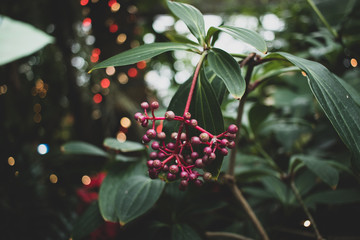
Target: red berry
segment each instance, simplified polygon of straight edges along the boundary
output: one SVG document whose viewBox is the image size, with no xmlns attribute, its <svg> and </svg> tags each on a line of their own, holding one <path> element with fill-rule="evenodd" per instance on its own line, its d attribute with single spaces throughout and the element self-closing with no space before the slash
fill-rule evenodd
<svg viewBox="0 0 360 240">
<path fill-rule="evenodd" d="M 169 120 L 169 121 L 174 119 L 175 117 L 175 113 L 172 111 L 167 111 L 165 114 L 165 119 Z"/>
<path fill-rule="evenodd" d="M 190 156 L 192 160 L 194 160 L 198 158 L 199 156 L 198 152 L 192 152 Z"/>
<path fill-rule="evenodd" d="M 199 137 L 195 136 L 191 138 L 191 144 L 196 145 L 202 144 L 201 143 L 201 141 Z"/>
<path fill-rule="evenodd" d="M 145 109 L 144 110 L 149 108 L 149 104 L 146 102 L 142 102 L 141 104 L 141 108 Z"/>
<path fill-rule="evenodd" d="M 198 176 L 194 173 L 190 173 L 189 176 L 190 180 L 195 180 L 197 177 Z"/>
<path fill-rule="evenodd" d="M 209 155 L 213 152 L 212 151 L 211 147 L 208 146 L 203 149 L 205 150 L 203 150 L 205 154 Z"/>
<path fill-rule="evenodd" d="M 191 118 L 190 123 L 193 127 L 195 127 L 199 124 L 198 123 L 196 119 L 192 119 Z"/>
<path fill-rule="evenodd" d="M 203 183 L 201 180 L 197 179 L 194 181 L 195 186 L 200 187 L 204 184 Z"/>
<path fill-rule="evenodd" d="M 161 147 L 160 146 L 158 142 L 154 141 L 154 143 L 153 141 L 151 145 L 152 149 L 157 150 Z"/>
<path fill-rule="evenodd" d="M 220 142 L 220 145 L 226 147 L 229 143 L 229 141 L 228 140 L 224 138 L 224 140 L 223 138 Z"/>
<path fill-rule="evenodd" d="M 162 163 L 160 160 L 157 159 L 153 161 L 153 166 L 154 168 L 158 168 L 161 167 Z"/>
<path fill-rule="evenodd" d="M 168 149 L 173 150 L 175 149 L 175 144 L 171 142 L 170 142 L 166 145 Z"/>
<path fill-rule="evenodd" d="M 186 112 L 184 115 L 185 120 L 186 119 L 190 119 L 191 117 L 191 116 L 190 112 Z"/>
<path fill-rule="evenodd" d="M 206 133 L 201 133 L 199 136 L 201 141 L 204 142 L 208 142 L 209 138 L 209 135 Z"/>
<path fill-rule="evenodd" d="M 169 172 L 173 174 L 175 174 L 179 172 L 179 169 L 177 165 L 171 165 L 169 168 Z"/>
<path fill-rule="evenodd" d="M 134 114 L 134 116 L 135 120 L 139 120 L 140 117 L 143 116 L 141 112 L 138 112 Z"/>
<path fill-rule="evenodd" d="M 225 156 L 228 155 L 228 150 L 226 148 L 222 148 L 221 150 L 221 154 Z"/>
<path fill-rule="evenodd" d="M 155 130 L 153 129 L 148 129 L 146 133 L 146 135 L 147 135 L 149 139 L 154 139 L 157 135 Z"/>
<path fill-rule="evenodd" d="M 155 101 L 151 103 L 151 109 L 155 109 L 154 110 L 159 108 L 159 103 L 156 101 Z"/>
<path fill-rule="evenodd" d="M 148 160 L 147 163 L 148 168 L 152 168 L 153 166 L 153 160 Z"/>
<path fill-rule="evenodd" d="M 155 159 L 156 159 L 158 154 L 156 153 L 158 152 L 151 152 L 149 155 L 150 159 L 154 160 Z"/>
<path fill-rule="evenodd" d="M 209 156 L 209 159 L 210 161 L 215 160 L 216 156 L 216 154 L 212 152 Z"/>
<path fill-rule="evenodd" d="M 169 166 L 165 164 L 162 169 L 164 172 L 165 170 L 165 172 L 169 170 Z"/>
<path fill-rule="evenodd" d="M 164 139 L 165 141 L 166 135 L 164 132 L 161 132 L 157 134 L 157 137 L 158 139 L 163 141 Z"/>
<path fill-rule="evenodd" d="M 209 172 L 205 172 L 203 175 L 203 179 L 206 181 L 208 181 L 212 180 L 212 174 Z"/>
<path fill-rule="evenodd" d="M 190 183 L 186 180 L 181 180 L 180 185 L 186 188 L 189 184 Z"/>
<path fill-rule="evenodd" d="M 198 158 L 195 162 L 195 167 L 198 168 L 203 168 L 204 166 L 203 160 L 200 158 Z"/>
<path fill-rule="evenodd" d="M 180 174 L 180 177 L 183 179 L 187 179 L 189 175 L 186 171 L 182 171 Z"/>
<path fill-rule="evenodd" d="M 170 181 L 172 181 L 176 179 L 176 175 L 171 173 L 170 171 L 167 175 L 167 179 Z"/>
<path fill-rule="evenodd" d="M 235 147 L 235 142 L 234 141 L 230 141 L 228 145 L 228 149 L 229 148 L 231 149 Z"/>
<path fill-rule="evenodd" d="M 228 128 L 227 131 L 232 134 L 236 134 L 238 130 L 238 128 L 235 124 L 231 124 Z"/>
<path fill-rule="evenodd" d="M 142 139 L 143 143 L 147 143 L 151 141 L 151 139 L 149 139 L 147 135 L 143 135 Z"/>
</svg>

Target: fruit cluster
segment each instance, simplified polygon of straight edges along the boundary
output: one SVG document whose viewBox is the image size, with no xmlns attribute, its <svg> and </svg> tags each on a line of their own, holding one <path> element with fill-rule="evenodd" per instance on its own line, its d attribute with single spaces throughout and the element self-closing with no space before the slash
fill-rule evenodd
<svg viewBox="0 0 360 240">
<path fill-rule="evenodd" d="M 206 167 L 213 162 L 219 153 L 224 156 L 228 154 L 228 148 L 232 148 L 236 146 L 234 140 L 238 129 L 237 125 L 231 124 L 226 131 L 218 135 L 214 135 L 199 126 L 197 120 L 191 118 L 190 112 L 185 112 L 183 116 L 178 116 L 172 111 L 167 111 L 164 117 L 156 117 L 154 111 L 159 108 L 159 102 L 154 102 L 150 103 L 144 102 L 140 105 L 144 109 L 144 113 L 139 112 L 134 115 L 135 119 L 144 127 L 148 127 L 150 120 L 152 123 L 151 128 L 147 130 L 145 135 L 141 138 L 143 143 L 151 143 L 151 147 L 154 151 L 149 154 L 150 159 L 147 162 L 149 177 L 153 179 L 160 178 L 164 180 L 173 181 L 177 179 L 181 179 L 179 187 L 180 190 L 185 190 L 191 181 L 197 186 L 201 186 L 204 182 L 198 178 L 201 177 L 205 181 L 209 181 L 213 179 L 212 173 L 206 171 Z M 168 140 L 165 132 L 156 132 L 155 128 L 157 120 L 176 121 L 180 121 L 180 126 L 177 132 L 173 132 Z M 190 136 L 190 128 L 196 129 L 199 134 L 194 136 Z M 148 114 L 149 108 L 151 111 L 151 116 Z"/>
</svg>

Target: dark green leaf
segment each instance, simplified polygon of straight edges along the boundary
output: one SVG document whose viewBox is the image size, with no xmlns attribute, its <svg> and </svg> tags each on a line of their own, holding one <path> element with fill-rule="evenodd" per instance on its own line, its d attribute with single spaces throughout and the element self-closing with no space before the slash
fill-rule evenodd
<svg viewBox="0 0 360 240">
<path fill-rule="evenodd" d="M 118 204 L 116 201 L 117 191 L 126 179 L 133 175 L 138 175 L 146 172 L 145 164 L 141 162 L 141 163 L 129 166 L 117 163 L 117 164 L 112 165 L 101 185 L 99 192 L 99 204 L 100 212 L 103 218 L 107 221 L 115 222 L 119 222 L 119 220 L 116 213 L 116 209 Z"/>
<path fill-rule="evenodd" d="M 338 183 L 339 179 L 339 172 L 334 168 L 326 161 L 315 157 L 314 156 L 300 155 L 293 155 L 290 161 L 295 161 L 292 159 L 297 159 L 301 161 L 305 164 L 307 168 L 315 174 L 323 181 L 327 184 L 334 189 L 335 189 Z"/>
<path fill-rule="evenodd" d="M 217 97 L 219 104 L 220 105 L 221 105 L 225 96 L 228 92 L 223 80 L 217 76 L 214 72 L 207 68 L 206 75 L 208 81 L 211 85 Z"/>
<path fill-rule="evenodd" d="M 186 224 L 176 224 L 172 226 L 172 240 L 201 240 L 201 238 L 198 234 L 193 228 Z"/>
<path fill-rule="evenodd" d="M 90 71 L 101 68 L 105 68 L 109 66 L 123 66 L 133 64 L 143 60 L 146 60 L 165 52 L 177 50 L 192 50 L 196 51 L 197 49 L 190 45 L 179 43 L 163 42 L 165 43 L 155 43 L 142 45 L 138 47 L 131 49 L 116 55 L 106 60 L 95 65 Z"/>
<path fill-rule="evenodd" d="M 355 165 L 360 166 L 360 106 L 355 102 L 356 96 L 355 97 L 348 91 L 343 86 L 330 71 L 329 71 L 321 64 L 294 56 L 290 54 L 281 52 L 282 53 L 271 54 L 266 57 L 282 56 L 301 69 L 306 72 L 308 78 L 308 82 L 313 93 L 327 116 L 343 141 L 354 155 Z"/>
<path fill-rule="evenodd" d="M 66 154 L 70 154 L 87 155 L 98 156 L 107 158 L 109 157 L 108 153 L 107 153 L 100 148 L 98 148 L 98 147 L 88 143 L 79 141 L 72 141 L 65 144 L 61 147 L 61 150 Z"/>
<path fill-rule="evenodd" d="M 280 178 L 280 174 L 272 168 L 270 166 L 264 165 L 255 165 L 251 166 L 236 166 L 235 169 L 235 173 L 240 182 L 250 181 L 254 181 L 265 176 L 274 176 Z"/>
<path fill-rule="evenodd" d="M 249 119 L 249 123 L 251 128 L 254 133 L 256 133 L 261 123 L 268 117 L 271 112 L 272 114 L 273 109 L 272 107 L 259 104 L 255 104 L 250 110 L 248 114 Z"/>
<path fill-rule="evenodd" d="M 123 225 L 135 219 L 150 210 L 159 198 L 166 183 L 158 179 L 154 180 L 142 175 L 134 175 L 124 180 L 117 190 L 116 205 L 116 213 L 121 225 Z"/>
<path fill-rule="evenodd" d="M 103 143 L 104 146 L 111 149 L 123 152 L 132 152 L 141 151 L 145 149 L 145 146 L 142 144 L 128 140 L 124 142 L 121 142 L 114 138 L 106 138 Z"/>
<path fill-rule="evenodd" d="M 120 154 L 116 154 L 115 156 L 115 160 L 117 161 L 124 162 L 134 162 L 139 161 L 139 157 L 129 156 L 124 155 Z"/>
<path fill-rule="evenodd" d="M 205 27 L 203 15 L 201 13 L 198 9 L 188 4 L 176 2 L 174 1 L 167 1 L 168 6 L 172 13 L 182 20 L 187 26 L 191 32 L 198 40 L 201 46 L 202 45 L 203 45 L 205 37 Z"/>
<path fill-rule="evenodd" d="M 267 176 L 267 177 L 262 178 L 262 182 L 265 187 L 269 192 L 273 193 L 273 196 L 281 202 L 286 204 L 287 202 L 288 204 L 288 192 L 289 192 L 287 187 L 279 178 L 271 176 Z"/>
<path fill-rule="evenodd" d="M 104 221 L 101 215 L 99 210 L 98 201 L 96 201 L 92 203 L 91 204 L 86 210 L 76 221 L 73 228 L 72 233 L 72 239 L 74 240 L 78 240 L 82 239 L 88 235 L 96 229 L 102 224 L 104 223 Z"/>
<path fill-rule="evenodd" d="M 267 48 L 266 43 L 262 37 L 257 33 L 253 31 L 248 29 L 230 26 L 222 26 L 218 27 L 211 27 L 208 32 L 208 36 L 209 34 L 213 34 L 216 32 L 215 29 L 221 31 L 222 31 L 230 35 L 236 39 L 240 40 L 254 47 L 261 52 L 265 53 L 267 52 Z"/>
<path fill-rule="evenodd" d="M 311 195 L 305 199 L 305 204 L 307 205 L 320 204 L 346 204 L 360 202 L 360 191 L 357 189 L 340 189 L 334 191 L 334 190 L 318 192 L 316 193 Z"/>
<path fill-rule="evenodd" d="M 239 99 L 241 98 L 245 91 L 245 81 L 242 76 L 239 65 L 233 57 L 224 51 L 216 48 L 212 48 L 208 55 L 208 60 L 210 68 L 223 80 L 228 90 L 233 96 L 234 98 Z"/>
</svg>

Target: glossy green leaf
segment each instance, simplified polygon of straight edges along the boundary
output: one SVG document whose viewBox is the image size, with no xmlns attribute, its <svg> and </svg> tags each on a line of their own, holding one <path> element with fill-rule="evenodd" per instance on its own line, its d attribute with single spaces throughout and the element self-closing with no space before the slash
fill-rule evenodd
<svg viewBox="0 0 360 240">
<path fill-rule="evenodd" d="M 171 240 L 200 240 L 202 239 L 194 229 L 187 224 L 176 224 L 172 226 L 171 233 Z"/>
<path fill-rule="evenodd" d="M 34 53 L 49 44 L 54 42 L 54 38 L 31 25 L 23 22 L 17 21 L 5 16 L 0 15 L 0 66 L 16 60 Z"/>
<path fill-rule="evenodd" d="M 314 156 L 302 155 L 293 155 L 291 159 L 292 163 L 295 159 L 297 159 L 305 164 L 305 166 L 327 184 L 334 189 L 335 189 L 338 183 L 339 179 L 339 172 L 326 161 L 315 157 Z"/>
<path fill-rule="evenodd" d="M 177 50 L 190 50 L 197 51 L 197 49 L 190 45 L 181 43 L 164 42 L 162 43 L 155 43 L 142 45 L 138 47 L 125 51 L 107 59 L 95 65 L 90 71 L 101 68 L 105 68 L 109 66 L 123 66 L 132 64 L 136 63 L 140 61 L 149 59 L 165 52 Z"/>
<path fill-rule="evenodd" d="M 203 45 L 205 37 L 205 25 L 203 16 L 199 10 L 193 6 L 185 3 L 183 3 L 172 1 L 167 1 L 168 6 L 171 12 L 179 18 L 186 24 L 190 31 L 198 40 L 201 46 L 202 45 Z"/>
<path fill-rule="evenodd" d="M 118 215 L 117 217 L 116 209 L 118 205 L 117 200 L 117 196 L 118 190 L 121 186 L 130 176 L 143 174 L 146 172 L 146 168 L 145 164 L 141 162 L 141 163 L 137 164 L 127 165 L 117 163 L 112 166 L 107 173 L 107 174 L 100 187 L 99 194 L 99 206 L 100 212 L 102 216 L 106 221 L 115 222 L 119 222 Z"/>
<path fill-rule="evenodd" d="M 98 201 L 94 201 L 94 202 L 90 204 L 84 213 L 82 213 L 80 217 L 75 221 L 72 232 L 72 237 L 70 237 L 74 240 L 79 240 L 84 238 L 87 236 L 96 229 L 102 224 L 104 223 L 104 221 L 101 215 L 99 210 Z"/>
<path fill-rule="evenodd" d="M 257 33 L 253 31 L 248 29 L 230 26 L 222 26 L 218 27 L 212 27 L 208 30 L 208 34 L 207 38 L 214 34 L 216 30 L 224 32 L 230 35 L 236 39 L 240 40 L 252 46 L 258 50 L 263 53 L 267 53 L 267 48 L 266 43 L 262 36 Z"/>
<path fill-rule="evenodd" d="M 107 158 L 108 157 L 109 157 L 108 153 L 107 153 L 100 148 L 99 148 L 96 146 L 85 142 L 77 141 L 71 141 L 61 146 L 61 150 L 66 154 L 70 154 L 87 155 L 98 156 Z"/>
<path fill-rule="evenodd" d="M 166 183 L 158 179 L 154 180 L 142 175 L 134 175 L 124 180 L 117 190 L 116 205 L 116 213 L 121 225 L 123 225 L 133 220 L 142 215 L 152 208 L 161 195 L 164 187 Z"/>
<path fill-rule="evenodd" d="M 195 46 L 199 44 L 191 40 L 183 35 L 178 34 L 174 31 L 169 31 L 165 33 L 165 36 L 172 42 L 182 43 L 195 45 Z"/>
<path fill-rule="evenodd" d="M 265 176 L 273 176 L 279 178 L 280 178 L 280 174 L 272 168 L 270 166 L 264 165 L 254 165 L 256 164 L 249 166 L 236 166 L 234 171 L 236 175 L 240 182 L 251 181 L 259 180 L 261 178 Z"/>
<path fill-rule="evenodd" d="M 262 105 L 258 103 L 253 106 L 252 107 L 249 111 L 248 114 L 249 122 L 251 129 L 254 133 L 256 133 L 259 127 L 266 119 L 272 112 L 274 110 L 273 107 Z"/>
<path fill-rule="evenodd" d="M 219 105 L 221 105 L 223 101 L 225 96 L 228 92 L 226 86 L 221 78 L 220 78 L 209 68 L 207 68 L 206 75 L 208 81 L 211 85 L 217 97 L 217 98 Z"/>
<path fill-rule="evenodd" d="M 224 51 L 216 48 L 212 48 L 208 55 L 208 60 L 210 68 L 223 80 L 228 90 L 232 96 L 236 99 L 240 99 L 245 91 L 245 81 L 241 74 L 240 67 L 239 65 L 233 57 Z"/>
<path fill-rule="evenodd" d="M 119 151 L 124 152 L 132 152 L 141 151 L 145 149 L 145 147 L 144 145 L 137 142 L 130 141 L 128 140 L 124 142 L 121 142 L 114 138 L 106 138 L 103 143 L 104 146 L 110 149 Z"/>
<path fill-rule="evenodd" d="M 360 107 L 354 99 L 356 99 L 350 92 L 346 90 L 341 83 L 337 80 L 335 76 L 322 65 L 318 63 L 297 57 L 287 53 L 279 52 L 281 53 L 271 54 L 266 57 L 269 58 L 282 56 L 305 72 L 306 72 L 308 78 L 308 82 L 312 91 L 320 105 L 343 141 L 353 154 L 354 156 L 354 163 L 356 166 L 360 166 Z"/>
<path fill-rule="evenodd" d="M 262 177 L 262 182 L 266 189 L 273 194 L 274 198 L 278 199 L 281 202 L 285 204 L 288 203 L 288 198 L 289 190 L 285 184 L 279 178 L 272 176 L 268 176 L 263 178 Z"/>
</svg>

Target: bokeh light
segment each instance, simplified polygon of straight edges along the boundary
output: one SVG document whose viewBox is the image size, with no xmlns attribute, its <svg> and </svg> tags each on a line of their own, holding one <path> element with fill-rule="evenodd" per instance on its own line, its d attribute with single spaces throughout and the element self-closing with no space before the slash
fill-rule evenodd
<svg viewBox="0 0 360 240">
<path fill-rule="evenodd" d="M 129 128 L 131 126 L 131 122 L 129 118 L 125 117 L 123 117 L 122 119 L 121 117 L 120 124 L 121 126 L 125 128 Z"/>
<path fill-rule="evenodd" d="M 137 67 L 138 69 L 142 69 L 146 68 L 146 61 L 141 61 L 137 63 Z"/>
<path fill-rule="evenodd" d="M 120 9 L 121 5 L 117 2 L 115 2 L 115 3 L 111 5 L 111 10 L 112 12 L 116 12 Z"/>
<path fill-rule="evenodd" d="M 81 180 L 84 185 L 89 185 L 91 183 L 91 179 L 88 175 L 84 175 Z"/>
<path fill-rule="evenodd" d="M 58 182 L 58 178 L 57 175 L 53 174 L 52 173 L 49 177 L 50 182 L 54 184 Z"/>
<path fill-rule="evenodd" d="M 116 71 L 115 68 L 116 67 L 110 66 L 108 67 L 107 67 L 105 71 L 107 75 L 111 76 L 115 74 Z"/>
<path fill-rule="evenodd" d="M 83 21 L 82 25 L 84 26 L 82 27 L 88 28 L 86 27 L 90 27 L 92 22 L 91 18 L 85 18 Z"/>
<path fill-rule="evenodd" d="M 108 88 L 110 85 L 110 80 L 107 78 L 105 78 L 101 80 L 100 84 L 102 88 Z"/>
<path fill-rule="evenodd" d="M 116 139 L 120 142 L 125 142 L 126 140 L 126 134 L 124 132 L 120 131 L 120 133 L 119 131 L 116 137 Z"/>
<path fill-rule="evenodd" d="M 128 83 L 128 76 L 124 73 L 119 73 L 117 78 L 120 84 L 124 84 Z"/>
<path fill-rule="evenodd" d="M 37 150 L 40 155 L 44 155 L 48 153 L 49 149 L 49 146 L 46 144 L 39 144 L 37 148 Z"/>
<path fill-rule="evenodd" d="M 80 0 L 80 5 L 82 6 L 86 6 L 88 4 L 89 0 Z"/>
<path fill-rule="evenodd" d="M 101 94 L 98 93 L 94 95 L 93 98 L 94 103 L 98 104 L 102 102 L 102 98 L 103 98 Z"/>
<path fill-rule="evenodd" d="M 118 44 L 121 44 L 125 42 L 127 38 L 127 35 L 123 33 L 122 33 L 118 35 L 116 40 Z"/>
<path fill-rule="evenodd" d="M 10 166 L 14 166 L 15 164 L 15 159 L 13 157 L 9 157 L 8 159 L 8 163 Z"/>
<path fill-rule="evenodd" d="M 358 64 L 356 59 L 354 58 L 353 57 L 350 61 L 351 66 L 355 68 L 355 66 L 356 68 Z"/>
<path fill-rule="evenodd" d="M 128 76 L 133 78 L 137 76 L 138 72 L 136 68 L 130 68 L 128 71 Z"/>
<path fill-rule="evenodd" d="M 310 220 L 305 220 L 303 224 L 304 227 L 309 227 L 311 224 Z"/>
<path fill-rule="evenodd" d="M 111 24 L 109 27 L 109 31 L 112 33 L 114 33 L 118 31 L 118 25 L 114 23 L 115 24 Z"/>
</svg>

